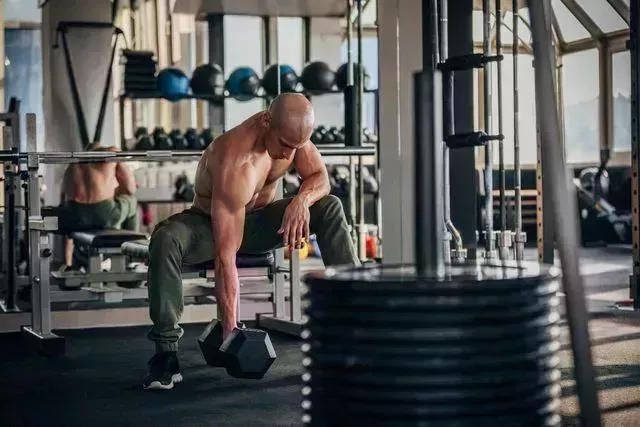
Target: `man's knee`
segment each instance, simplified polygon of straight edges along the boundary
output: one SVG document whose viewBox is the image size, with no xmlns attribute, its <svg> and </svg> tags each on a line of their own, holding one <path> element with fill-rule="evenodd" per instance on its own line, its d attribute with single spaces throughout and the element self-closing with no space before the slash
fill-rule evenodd
<svg viewBox="0 0 640 427">
<path fill-rule="evenodd" d="M 149 256 L 151 261 L 155 254 L 162 256 L 169 256 L 177 251 L 178 253 L 182 253 L 182 245 L 180 239 L 180 234 L 179 225 L 177 226 L 168 222 L 162 222 L 156 226 L 151 236 L 149 244 Z"/>
<path fill-rule="evenodd" d="M 327 219 L 344 218 L 344 212 L 342 203 L 340 199 L 336 196 L 330 194 L 323 197 L 313 206 L 323 218 Z"/>
</svg>

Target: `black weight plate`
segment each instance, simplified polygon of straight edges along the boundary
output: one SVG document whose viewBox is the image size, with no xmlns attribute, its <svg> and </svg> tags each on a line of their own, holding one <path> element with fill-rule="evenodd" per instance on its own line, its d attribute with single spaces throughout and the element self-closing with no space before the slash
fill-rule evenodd
<svg viewBox="0 0 640 427">
<path fill-rule="evenodd" d="M 457 418 L 494 415 L 532 415 L 549 412 L 549 407 L 556 406 L 561 389 L 560 385 L 551 385 L 533 393 L 515 400 L 508 400 L 491 402 L 480 405 L 475 405 L 470 402 L 458 405 L 441 403 L 430 405 L 422 403 L 410 403 L 391 401 L 364 401 L 352 396 L 340 389 L 334 389 L 319 391 L 308 390 L 305 396 L 311 401 L 312 407 L 326 407 L 338 412 L 343 411 L 353 414 L 364 413 L 385 418 L 399 418 L 410 416 L 445 418 Z"/>
<path fill-rule="evenodd" d="M 341 341 L 345 340 L 356 341 L 370 341 L 375 340 L 389 342 L 411 342 L 417 344 L 427 342 L 442 343 L 452 340 L 475 341 L 489 339 L 497 339 L 537 332 L 541 329 L 546 329 L 559 323 L 560 317 L 559 313 L 549 313 L 524 322 L 498 326 L 483 326 L 463 328 L 436 327 L 438 326 L 428 327 L 422 325 L 406 328 L 372 328 L 352 326 L 346 327 L 328 327 L 315 323 L 307 323 L 301 337 L 305 340 L 309 335 L 322 342 Z"/>
<path fill-rule="evenodd" d="M 357 311 L 361 310 L 386 312 L 406 310 L 439 311 L 462 310 L 479 310 L 498 309 L 514 305 L 526 305 L 539 300 L 549 300 L 557 296 L 557 286 L 552 283 L 535 288 L 535 292 L 528 292 L 524 290 L 490 294 L 489 292 L 460 295 L 452 293 L 430 294 L 407 291 L 402 289 L 385 293 L 361 292 L 348 291 L 333 294 L 305 293 L 302 297 L 303 308 L 315 306 L 323 307 L 342 308 Z"/>
<path fill-rule="evenodd" d="M 429 377 L 439 374 L 456 377 L 461 376 L 465 381 L 475 376 L 478 370 L 482 370 L 481 374 L 500 372 L 518 372 L 544 369 L 555 366 L 547 363 L 560 363 L 556 353 L 559 344 L 554 348 L 550 346 L 537 351 L 501 357 L 475 358 L 466 360 L 453 358 L 449 359 L 442 358 L 436 359 L 397 357 L 393 359 L 381 357 L 369 356 L 358 356 L 346 354 L 315 354 L 311 357 L 307 356 L 303 361 L 304 367 L 312 367 L 308 370 L 312 372 L 319 370 L 339 371 L 344 376 L 361 373 L 372 372 L 393 376 L 405 374 L 411 371 L 414 375 Z"/>
<path fill-rule="evenodd" d="M 520 410 L 525 408 L 516 406 L 519 403 L 531 400 L 538 403 L 533 405 L 536 409 L 543 404 L 558 398 L 561 390 L 560 385 L 542 384 L 527 388 L 498 390 L 491 388 L 483 390 L 455 391 L 443 391 L 421 392 L 414 390 L 405 390 L 405 391 L 346 386 L 334 387 L 324 387 L 320 397 L 314 396 L 314 386 L 310 387 L 310 396 L 313 401 L 322 402 L 323 396 L 328 395 L 353 402 L 368 403 L 374 405 L 386 406 L 403 405 L 416 407 L 425 406 L 434 408 L 433 413 L 442 416 L 465 413 L 471 415 L 508 413 L 509 409 L 515 406 Z M 546 391 L 546 400 L 536 400 L 536 397 Z M 555 394 L 550 393 L 549 390 L 553 390 Z"/>
<path fill-rule="evenodd" d="M 374 373 L 370 373 L 363 381 L 364 375 L 347 375 L 341 376 L 339 372 L 316 370 L 312 373 L 303 374 L 303 384 L 313 389 L 349 389 L 370 391 L 373 396 L 385 395 L 387 399 L 411 401 L 417 400 L 424 401 L 446 401 L 458 399 L 476 399 L 481 400 L 497 398 L 501 396 L 508 397 L 518 393 L 527 393 L 534 389 L 557 383 L 562 375 L 558 369 L 549 370 L 512 372 L 510 376 L 504 375 L 490 375 L 486 372 L 481 380 L 478 375 L 471 378 L 464 378 L 465 382 L 459 381 L 460 376 L 454 376 L 438 375 L 438 385 L 430 377 L 417 384 L 423 377 L 412 379 L 408 375 L 403 377 L 395 376 L 383 376 L 377 379 Z M 411 385 L 405 384 L 411 381 Z"/>
<path fill-rule="evenodd" d="M 371 289 L 353 289 L 347 285 L 342 289 L 318 286 L 318 289 L 306 288 L 302 298 L 312 304 L 342 304 L 348 307 L 356 305 L 364 305 L 372 307 L 380 307 L 385 309 L 396 308 L 402 305 L 409 307 L 438 306 L 436 307 L 464 304 L 472 306 L 480 306 L 490 304 L 502 304 L 521 301 L 524 303 L 541 297 L 557 295 L 560 288 L 558 282 L 551 282 L 540 282 L 533 285 L 510 287 L 506 285 L 500 288 L 492 287 L 486 287 L 479 283 L 468 289 L 457 287 L 452 283 L 450 288 L 442 289 L 439 283 L 433 283 L 434 287 L 420 286 L 416 283 L 414 288 L 404 283 L 391 283 L 387 289 L 381 289 L 378 283 L 370 283 Z"/>
<path fill-rule="evenodd" d="M 543 266 L 536 263 L 517 263 L 503 262 L 492 264 L 482 265 L 470 264 L 450 266 L 444 276 L 433 274 L 416 278 L 414 266 L 393 266 L 377 264 L 360 267 L 328 268 L 322 271 L 315 271 L 305 275 L 304 280 L 312 292 L 359 291 L 389 290 L 446 295 L 452 293 L 458 293 L 462 290 L 472 293 L 485 293 L 490 290 L 501 292 L 508 290 L 526 290 L 541 283 L 556 282 L 560 270 L 554 267 Z"/>
<path fill-rule="evenodd" d="M 540 413 L 527 416 L 522 414 L 512 415 L 501 415 L 486 417 L 460 417 L 456 419 L 412 418 L 407 417 L 390 420 L 380 417 L 373 417 L 368 414 L 352 414 L 348 412 L 337 412 L 322 407 L 315 410 L 305 411 L 302 420 L 304 425 L 315 426 L 359 426 L 382 427 L 396 427 L 400 425 L 404 427 L 494 427 L 559 427 L 562 420 L 561 416 L 553 412 Z"/>
<path fill-rule="evenodd" d="M 396 355 L 392 358 L 382 355 L 354 351 L 342 353 L 334 353 L 321 349 L 309 350 L 306 355 L 315 365 L 336 367 L 341 366 L 348 370 L 367 369 L 408 369 L 418 374 L 417 370 L 440 372 L 462 372 L 480 369 L 488 370 L 492 367 L 505 370 L 509 367 L 536 361 L 543 357 L 555 355 L 560 348 L 560 342 L 551 342 L 532 351 L 523 351 L 518 353 L 488 356 L 448 357 L 427 357 L 420 355 Z"/>
<path fill-rule="evenodd" d="M 498 309 L 476 311 L 466 310 L 454 312 L 432 312 L 421 310 L 410 311 L 405 309 L 392 313 L 379 311 L 356 311 L 345 308 L 313 303 L 303 311 L 314 322 L 318 322 L 322 324 L 334 324 L 341 325 L 366 324 L 375 325 L 379 323 L 387 325 L 399 323 L 408 324 L 430 324 L 439 325 L 493 323 L 515 322 L 537 316 L 545 312 L 556 311 L 560 303 L 559 298 L 555 297 L 546 300 L 540 299 L 524 305 L 507 305 Z"/>
<path fill-rule="evenodd" d="M 303 352 L 313 348 L 325 349 L 334 352 L 345 353 L 350 351 L 368 353 L 376 353 L 382 357 L 394 357 L 398 355 L 413 355 L 420 357 L 438 356 L 443 357 L 468 357 L 473 355 L 488 356 L 533 350 L 546 343 L 557 340 L 560 336 L 560 327 L 554 326 L 546 330 L 542 330 L 537 334 L 526 334 L 505 339 L 475 341 L 471 343 L 457 342 L 459 341 L 437 344 L 419 345 L 414 342 L 386 344 L 375 341 L 354 342 L 350 341 L 337 342 L 317 341 L 312 337 L 303 344 Z"/>
</svg>

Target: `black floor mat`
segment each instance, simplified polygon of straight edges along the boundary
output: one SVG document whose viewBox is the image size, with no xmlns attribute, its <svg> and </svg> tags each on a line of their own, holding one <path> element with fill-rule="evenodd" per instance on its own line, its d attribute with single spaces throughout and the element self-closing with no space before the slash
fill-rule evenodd
<svg viewBox="0 0 640 427">
<path fill-rule="evenodd" d="M 271 334 L 279 357 L 262 380 L 241 380 L 229 377 L 223 368 L 211 368 L 205 365 L 195 340 L 204 325 L 187 325 L 181 342 L 180 359 L 185 381 L 169 391 L 142 391 L 141 384 L 153 346 L 145 339 L 146 328 L 124 328 L 67 332 L 67 353 L 62 359 L 48 360 L 27 353 L 17 335 L 0 335 L 0 426 L 7 427 L 29 426 L 65 427 L 130 426 L 285 426 L 300 425 L 301 380 L 300 342 Z"/>
</svg>

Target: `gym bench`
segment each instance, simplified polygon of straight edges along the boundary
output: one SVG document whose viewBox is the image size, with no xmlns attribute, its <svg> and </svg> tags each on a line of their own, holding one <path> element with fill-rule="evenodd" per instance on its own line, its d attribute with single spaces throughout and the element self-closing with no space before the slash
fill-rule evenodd
<svg viewBox="0 0 640 427">
<path fill-rule="evenodd" d="M 128 282 L 129 287 L 138 287 L 144 279 L 139 273 L 128 271 L 127 266 L 127 258 L 120 250 L 121 245 L 127 241 L 145 239 L 146 235 L 141 233 L 127 230 L 106 229 L 77 232 L 71 233 L 69 237 L 74 241 L 74 264 L 80 265 L 86 268 L 86 275 L 75 271 L 69 272 L 52 272 L 52 277 L 62 281 L 61 285 L 62 289 L 79 289 L 85 286 L 90 290 L 99 290 L 103 288 L 103 283 L 107 286 L 117 286 Z M 111 267 L 110 271 L 103 271 L 101 266 L 104 259 L 110 259 Z"/>
</svg>

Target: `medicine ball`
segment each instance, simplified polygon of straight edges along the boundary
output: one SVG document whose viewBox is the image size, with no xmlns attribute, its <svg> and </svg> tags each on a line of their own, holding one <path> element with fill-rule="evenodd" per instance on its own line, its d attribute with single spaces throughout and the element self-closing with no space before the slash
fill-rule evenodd
<svg viewBox="0 0 640 427">
<path fill-rule="evenodd" d="M 262 85 L 266 93 L 274 96 L 278 94 L 278 67 L 280 71 L 280 93 L 295 92 L 298 81 L 298 77 L 294 69 L 290 65 L 280 64 L 279 68 L 277 64 L 273 64 L 266 69 L 263 78 Z"/>
<path fill-rule="evenodd" d="M 192 93 L 197 95 L 214 96 L 223 96 L 225 84 L 223 69 L 217 64 L 202 64 L 195 69 L 192 76 L 190 84 Z"/>
<path fill-rule="evenodd" d="M 239 67 L 232 72 L 226 82 L 226 88 L 231 96 L 240 101 L 247 101 L 253 98 L 257 95 L 260 85 L 260 80 L 255 71 L 248 67 Z"/>
<path fill-rule="evenodd" d="M 305 90 L 316 93 L 321 92 L 326 92 L 331 91 L 335 83 L 336 76 L 334 71 L 329 66 L 327 63 L 320 61 L 312 62 L 305 66 L 301 75 L 300 80 Z"/>
<path fill-rule="evenodd" d="M 336 84 L 340 90 L 344 90 L 347 85 L 347 77 L 348 63 L 345 63 L 340 66 L 336 72 Z M 360 70 L 359 66 L 354 62 L 354 85 L 357 85 L 359 76 Z M 366 69 L 364 69 L 364 88 L 368 89 L 370 85 L 370 77 L 367 73 Z"/>
<path fill-rule="evenodd" d="M 165 68 L 158 73 L 157 80 L 157 88 L 163 98 L 172 101 L 176 101 L 187 95 L 189 91 L 189 79 L 182 70 L 175 68 Z"/>
</svg>

